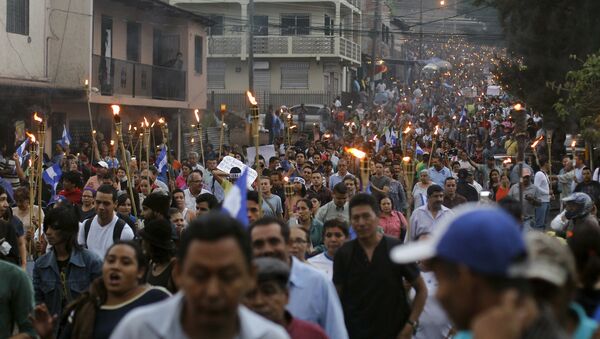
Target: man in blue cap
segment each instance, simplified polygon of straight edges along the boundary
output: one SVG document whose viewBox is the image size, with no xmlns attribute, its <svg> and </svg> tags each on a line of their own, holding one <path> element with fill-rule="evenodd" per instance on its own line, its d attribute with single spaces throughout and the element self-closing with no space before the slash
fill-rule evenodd
<svg viewBox="0 0 600 339">
<path fill-rule="evenodd" d="M 514 278 L 511 274 L 511 269 L 526 258 L 526 247 L 518 225 L 514 218 L 498 208 L 486 208 L 479 206 L 467 205 L 454 216 L 440 223 L 430 238 L 394 248 L 391 253 L 391 259 L 397 263 L 408 263 L 432 258 L 431 265 L 439 284 L 435 295 L 459 332 L 454 338 L 463 339 L 481 336 L 488 338 L 565 338 L 564 332 L 552 316 L 550 311 L 538 308 L 527 290 L 526 280 L 519 278 Z"/>
</svg>

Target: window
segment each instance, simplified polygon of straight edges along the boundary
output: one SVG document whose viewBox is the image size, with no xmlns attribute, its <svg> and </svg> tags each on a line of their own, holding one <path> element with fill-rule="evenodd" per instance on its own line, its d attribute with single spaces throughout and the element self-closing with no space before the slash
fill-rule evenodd
<svg viewBox="0 0 600 339">
<path fill-rule="evenodd" d="M 282 15 L 281 20 L 281 35 L 287 36 L 294 35 L 310 35 L 310 19 L 309 15 L 296 15 L 292 14 L 290 15 Z"/>
<path fill-rule="evenodd" d="M 285 62 L 281 64 L 281 89 L 307 89 L 309 86 L 309 62 Z"/>
<path fill-rule="evenodd" d="M 7 0 L 6 29 L 7 32 L 12 33 L 25 35 L 29 35 L 29 0 Z"/>
<path fill-rule="evenodd" d="M 214 24 L 210 29 L 210 34 L 213 35 L 223 35 L 224 29 L 224 19 L 222 15 L 211 15 L 210 18 L 214 23 Z"/>
<path fill-rule="evenodd" d="M 333 18 L 328 15 L 325 15 L 324 24 L 324 31 L 326 36 L 333 36 L 335 31 L 334 20 Z"/>
<path fill-rule="evenodd" d="M 194 47 L 194 69 L 196 73 L 201 74 L 202 74 L 202 67 L 203 45 L 203 38 L 200 36 L 195 36 Z"/>
<path fill-rule="evenodd" d="M 217 60 L 208 60 L 207 65 L 207 84 L 208 88 L 215 89 L 225 89 L 225 62 Z"/>
<path fill-rule="evenodd" d="M 253 34 L 259 36 L 267 36 L 268 34 L 268 16 L 254 16 L 254 19 Z"/>
<path fill-rule="evenodd" d="M 127 47 L 126 45 L 127 53 L 127 60 L 129 61 L 140 62 L 141 33 L 141 24 L 133 22 L 127 22 Z"/>
</svg>

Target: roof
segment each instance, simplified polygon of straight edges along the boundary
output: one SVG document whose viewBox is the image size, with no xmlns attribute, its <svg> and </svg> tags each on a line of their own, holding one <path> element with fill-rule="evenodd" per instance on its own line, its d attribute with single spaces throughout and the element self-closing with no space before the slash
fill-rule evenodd
<svg viewBox="0 0 600 339">
<path fill-rule="evenodd" d="M 170 16 L 190 19 L 205 26 L 210 26 L 214 25 L 214 21 L 205 16 L 199 15 L 187 10 L 171 5 L 167 2 L 160 0 L 111 0 L 114 1 L 119 2 L 127 6 L 132 6 L 140 10 L 147 11 L 155 10 L 159 10 L 167 12 Z"/>
</svg>

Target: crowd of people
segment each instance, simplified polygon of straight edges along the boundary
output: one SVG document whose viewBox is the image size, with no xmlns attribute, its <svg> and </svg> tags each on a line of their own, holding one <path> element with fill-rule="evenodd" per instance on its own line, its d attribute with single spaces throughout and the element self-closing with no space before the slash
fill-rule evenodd
<svg viewBox="0 0 600 339">
<path fill-rule="evenodd" d="M 493 51 L 458 45 L 442 56 L 457 68 L 423 76 L 409 85 L 384 80 L 371 88 L 357 85 L 370 98 L 386 98 L 343 106 L 338 98 L 319 112 L 320 126 L 304 126 L 289 139 L 279 131 L 270 137 L 276 155 L 254 162 L 243 148 L 231 145 L 220 156 L 211 149 L 190 152 L 182 159 L 171 159 L 164 172 L 154 156 L 148 162 L 130 159 L 128 172 L 118 161 L 121 157 L 102 141 L 96 139 L 76 150 L 63 150 L 50 160 L 62 167 L 61 181 L 55 190 L 45 187 L 43 203 L 31 198 L 28 182 L 35 171 L 21 167 L 18 154 L 14 156 L 14 168 L 0 168 L 8 186 L 0 185 L 0 337 L 26 338 L 428 338 L 599 338 L 600 313 L 600 190 L 599 175 L 581 150 L 561 148 L 553 154 L 542 115 L 505 96 L 482 95 L 494 79 L 489 73 Z M 252 166 L 258 175 L 243 200 L 245 222 L 227 213 L 226 199 L 247 169 Z M 224 156 L 231 156 L 246 164 L 225 172 L 218 167 Z M 266 115 L 266 119 L 276 119 L 287 110 L 283 107 Z M 463 88 L 475 89 L 476 96 L 465 95 Z M 284 122 L 272 120 L 264 125 L 279 126 Z"/>
</svg>

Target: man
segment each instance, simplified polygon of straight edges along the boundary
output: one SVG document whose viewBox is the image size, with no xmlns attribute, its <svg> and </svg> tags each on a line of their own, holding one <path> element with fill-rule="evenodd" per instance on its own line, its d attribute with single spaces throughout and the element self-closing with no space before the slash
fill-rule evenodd
<svg viewBox="0 0 600 339">
<path fill-rule="evenodd" d="M 600 183 L 592 180 L 592 170 L 588 167 L 583 167 L 582 171 L 582 175 L 583 181 L 576 185 L 574 192 L 582 192 L 588 194 L 594 203 L 597 209 L 596 214 L 600 209 Z"/>
<path fill-rule="evenodd" d="M 294 317 L 285 307 L 289 299 L 289 287 L 290 269 L 283 261 L 273 258 L 264 257 L 258 258 L 253 261 L 257 271 L 257 281 L 255 287 L 248 292 L 244 298 L 244 303 L 247 307 L 275 323 L 285 327 L 292 339 L 326 339 L 328 338 L 324 331 L 317 325 Z"/>
<path fill-rule="evenodd" d="M 535 214 L 535 228 L 542 230 L 545 228 L 547 216 L 549 211 L 551 196 L 551 186 L 550 181 L 548 176 L 549 164 L 546 159 L 540 159 L 538 162 L 540 166 L 540 170 L 535 173 L 534 180 L 534 184 L 540 192 L 540 205 L 536 207 Z M 600 187 L 600 184 L 597 185 Z M 598 192 L 600 193 L 600 189 Z"/>
<path fill-rule="evenodd" d="M 358 183 L 357 178 L 349 174 L 344 178 L 343 183 L 346 186 L 347 190 L 347 195 L 349 196 L 353 196 L 357 193 L 358 187 Z"/>
<path fill-rule="evenodd" d="M 319 254 L 308 259 L 308 263 L 320 270 L 332 281 L 333 276 L 333 260 L 336 252 L 345 242 L 349 235 L 348 227 L 346 223 L 332 218 L 323 224 L 323 241 L 326 250 Z"/>
<path fill-rule="evenodd" d="M 249 229 L 253 251 L 255 257 L 274 257 L 284 262 L 291 268 L 290 279 L 290 297 L 287 309 L 297 318 L 315 323 L 321 326 L 331 338 L 349 338 L 345 327 L 342 309 L 333 285 L 321 272 L 307 264 L 301 262 L 290 254 L 291 243 L 289 226 L 279 218 L 265 217 L 254 222 Z"/>
<path fill-rule="evenodd" d="M 506 330 L 521 325 L 538 338 L 563 338 L 560 328 L 546 314 L 542 314 L 520 280 L 511 277 L 511 268 L 526 255 L 526 248 L 516 220 L 510 215 L 498 208 L 480 207 L 476 209 L 470 209 L 449 219 L 446 227 L 442 227 L 434 236 L 416 243 L 395 247 L 391 255 L 393 262 L 406 263 L 433 258 L 432 267 L 439 286 L 435 295 L 459 333 L 454 338 L 520 338 L 520 335 L 512 336 L 506 335 Z M 503 305 L 515 310 L 513 314 L 507 314 L 511 321 L 485 321 L 504 309 Z M 519 306 L 515 307 L 517 297 Z"/>
<path fill-rule="evenodd" d="M 310 188 L 313 170 L 311 166 L 309 164 L 305 164 L 302 168 L 302 175 L 301 177 L 305 180 L 307 189 Z M 302 154 L 298 154 L 302 157 L 304 157 L 304 155 Z"/>
<path fill-rule="evenodd" d="M 427 203 L 424 205 L 416 209 L 411 216 L 410 221 L 410 232 L 407 236 L 410 241 L 415 241 L 423 234 L 430 234 L 440 220 L 448 214 L 453 214 L 450 209 L 443 205 L 444 195 L 443 189 L 437 185 L 431 185 L 427 190 Z"/>
<path fill-rule="evenodd" d="M 305 164 L 305 157 L 304 153 L 298 152 L 295 156 L 295 169 L 291 175 L 290 174 L 290 179 L 297 177 L 303 177 L 308 183 L 310 180 L 310 175 L 309 175 L 307 180 L 304 176 L 304 171 L 303 171 Z M 290 152 L 288 156 L 294 154 Z M 312 174 L 312 168 L 309 173 Z"/>
<path fill-rule="evenodd" d="M 149 169 L 141 171 L 141 176 L 144 177 L 148 177 L 150 180 L 151 185 L 152 189 L 158 188 L 164 191 L 165 192 L 169 192 L 169 188 L 168 187 L 165 183 L 158 179 L 158 171 L 156 167 L 154 166 L 150 166 Z"/>
<path fill-rule="evenodd" d="M 320 207 L 315 216 L 315 219 L 323 223 L 329 220 L 334 219 L 338 219 L 343 221 L 348 222 L 348 210 L 347 193 L 347 189 L 344 183 L 338 183 L 333 190 L 333 200 L 326 204 Z"/>
<path fill-rule="evenodd" d="M 181 292 L 161 302 L 135 309 L 124 317 L 112 334 L 112 338 L 154 339 L 163 338 L 289 338 L 284 329 L 264 319 L 240 304 L 242 298 L 255 283 L 255 270 L 252 265 L 252 254 L 247 234 L 240 223 L 234 219 L 218 212 L 193 221 L 184 233 L 177 254 L 177 259 L 172 275 Z"/>
<path fill-rule="evenodd" d="M 142 211 L 141 215 L 143 220 L 147 222 L 154 219 L 169 219 L 169 209 L 171 201 L 170 196 L 165 192 L 159 191 L 155 191 L 146 197 L 142 203 Z"/>
<path fill-rule="evenodd" d="M 334 186 L 329 186 L 331 176 L 334 174 L 333 169 L 333 162 L 330 160 L 327 160 L 323 161 L 323 169 L 322 173 L 325 180 L 325 185 L 326 183 L 327 187 L 331 189 Z"/>
<path fill-rule="evenodd" d="M 443 206 L 448 207 L 446 208 L 452 209 L 458 206 L 467 202 L 466 198 L 456 192 L 457 184 L 455 177 L 450 176 L 445 179 L 444 186 L 444 191 Z"/>
<path fill-rule="evenodd" d="M 81 205 L 82 192 L 80 188 L 82 182 L 81 177 L 79 173 L 75 171 L 70 171 L 63 173 L 61 178 L 63 185 L 63 189 L 58 194 L 66 197 L 71 204 L 77 205 Z"/>
<path fill-rule="evenodd" d="M 254 191 L 248 191 L 247 194 L 247 215 L 249 223 L 253 223 L 254 222 L 260 218 L 260 212 L 259 197 L 258 192 Z"/>
<path fill-rule="evenodd" d="M 562 203 L 563 199 L 571 195 L 573 189 L 575 185 L 572 183 L 576 182 L 575 173 L 573 166 L 573 162 L 569 156 L 565 156 L 562 160 L 563 167 L 556 178 L 558 181 L 558 187 L 560 192 L 561 206 L 561 210 L 565 207 Z"/>
<path fill-rule="evenodd" d="M 300 106 L 300 107 L 298 110 L 298 118 L 299 129 L 300 133 L 304 133 L 305 129 L 306 120 L 306 116 L 308 112 L 303 102 Z"/>
<path fill-rule="evenodd" d="M 188 153 L 188 160 L 187 160 L 190 165 L 190 167 L 192 170 L 196 170 L 203 171 L 204 169 L 202 165 L 198 163 L 198 153 L 194 151 L 192 151 Z"/>
<path fill-rule="evenodd" d="M 337 173 L 334 174 L 330 176 L 329 181 L 329 188 L 332 189 L 339 183 L 343 181 L 347 175 L 354 176 L 348 172 L 347 167 L 347 160 L 342 158 L 338 161 L 337 168 Z"/>
<path fill-rule="evenodd" d="M 429 168 L 428 173 L 429 171 L 429 176 L 432 182 L 440 186 L 444 186 L 446 178 L 452 177 L 452 173 L 450 169 L 443 165 L 439 156 L 434 155 L 432 158 L 432 164 L 433 166 Z"/>
<path fill-rule="evenodd" d="M 469 202 L 475 202 L 479 200 L 479 195 L 476 188 L 468 183 L 468 179 L 469 175 L 469 171 L 462 168 L 458 170 L 457 193 L 465 197 Z"/>
<path fill-rule="evenodd" d="M 260 178 L 260 186 L 262 194 L 262 205 L 263 215 L 268 216 L 274 216 L 282 219 L 283 213 L 283 209 L 281 200 L 278 195 L 273 194 L 271 190 L 272 188 L 271 184 L 270 177 L 264 176 Z"/>
<path fill-rule="evenodd" d="M 197 217 L 208 214 L 211 211 L 216 209 L 218 210 L 220 206 L 219 203 L 213 195 L 209 193 L 204 193 L 199 195 L 196 199 L 196 215 Z"/>
<path fill-rule="evenodd" d="M 572 189 L 574 190 L 576 183 L 579 183 L 583 181 L 583 168 L 585 167 L 584 158 L 583 156 L 578 154 L 574 156 L 574 165 L 575 177 L 576 181 L 572 184 Z"/>
<path fill-rule="evenodd" d="M 2 278 L 2 283 L 0 283 L 0 313 L 0 338 L 9 338 L 16 333 L 20 334 L 14 338 L 36 338 L 36 333 L 29 318 L 28 318 L 34 307 L 34 295 L 31 280 L 25 272 L 18 266 L 2 260 L 0 260 L 0 275 Z M 15 324 L 18 329 L 15 333 Z"/>
<path fill-rule="evenodd" d="M 476 189 L 476 190 L 479 197 L 479 194 L 483 189 L 482 185 L 477 182 L 474 178 L 474 174 L 472 170 L 466 170 L 468 171 L 467 174 L 466 181 L 468 184 Z"/>
<path fill-rule="evenodd" d="M 540 205 L 541 199 L 541 192 L 536 186 L 531 183 L 531 171 L 527 168 L 522 168 L 522 180 L 521 184 L 514 184 L 510 189 L 508 195 L 517 200 L 520 200 L 521 191 L 523 196 L 522 205 L 522 210 L 523 224 L 527 230 L 531 229 L 535 229 L 535 208 Z"/>
<path fill-rule="evenodd" d="M 194 170 L 188 175 L 187 182 L 188 188 L 184 190 L 185 202 L 187 208 L 192 211 L 196 211 L 196 199 L 200 194 L 209 193 L 209 191 L 203 188 L 202 172 L 198 170 Z"/>
<path fill-rule="evenodd" d="M 116 215 L 115 211 L 117 196 L 116 190 L 111 185 L 102 185 L 97 189 L 95 200 L 96 216 L 79 224 L 79 228 L 78 243 L 83 246 L 96 253 L 100 258 L 104 258 L 107 250 L 114 242 L 121 240 L 130 240 L 134 238 L 133 230 L 121 219 Z"/>
<path fill-rule="evenodd" d="M 274 170 L 269 173 L 272 185 L 272 193 L 278 196 L 281 200 L 282 205 L 285 205 L 286 198 L 283 177 L 282 172 L 279 170 Z"/>
<path fill-rule="evenodd" d="M 595 212 L 594 214 L 595 206 L 591 198 L 587 194 L 580 192 L 575 192 L 568 197 L 563 199 L 562 202 L 565 207 L 563 213 L 557 215 L 551 224 L 551 226 L 557 236 L 564 238 L 571 238 L 577 230 L 583 227 L 600 227 Z"/>
<path fill-rule="evenodd" d="M 493 155 L 486 157 L 486 164 L 479 164 L 475 163 L 472 159 L 468 159 L 471 165 L 475 167 L 478 173 L 478 178 L 479 182 L 483 183 L 483 189 L 488 190 L 490 189 L 489 184 L 489 174 L 493 169 L 497 169 L 501 174 L 502 172 L 501 168 L 497 167 L 495 159 Z"/>
<path fill-rule="evenodd" d="M 101 178 L 108 173 L 109 166 L 108 165 L 105 161 L 99 161 L 95 163 L 94 164 L 93 168 L 96 174 L 95 175 L 90 177 L 87 182 L 86 181 L 85 187 L 90 187 L 95 190 L 97 190 L 101 184 L 102 179 Z"/>
<path fill-rule="evenodd" d="M 322 174 L 319 172 L 313 172 L 311 179 L 312 186 L 308 189 L 308 193 L 316 196 L 322 206 L 328 203 L 332 200 L 332 192 L 328 188 L 324 186 L 324 182 Z"/>
<path fill-rule="evenodd" d="M 206 162 L 206 169 L 203 170 L 202 173 L 203 180 L 205 185 L 212 194 L 214 194 L 218 201 L 222 202 L 224 198 L 224 192 L 223 188 L 217 181 L 214 177 L 212 173 L 217 169 L 217 159 L 213 157 L 209 157 Z"/>
<path fill-rule="evenodd" d="M 418 325 L 418 320 L 424 306 L 427 295 L 427 290 L 415 264 L 397 265 L 392 263 L 389 256 L 391 249 L 402 242 L 398 239 L 385 236 L 378 232 L 379 211 L 378 204 L 373 196 L 362 193 L 353 197 L 350 202 L 350 219 L 357 238 L 346 243 L 335 253 L 333 281 L 339 293 L 349 334 L 353 338 L 411 338 Z M 407 302 L 406 292 L 402 287 L 404 282 L 409 283 L 416 293 L 411 307 Z"/>
<path fill-rule="evenodd" d="M 384 164 L 378 161 L 375 165 L 375 174 L 371 176 L 370 181 L 370 185 L 371 191 L 376 200 L 378 201 L 382 198 L 387 196 L 390 189 L 390 183 L 391 183 L 390 179 L 384 175 Z"/>
</svg>

